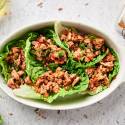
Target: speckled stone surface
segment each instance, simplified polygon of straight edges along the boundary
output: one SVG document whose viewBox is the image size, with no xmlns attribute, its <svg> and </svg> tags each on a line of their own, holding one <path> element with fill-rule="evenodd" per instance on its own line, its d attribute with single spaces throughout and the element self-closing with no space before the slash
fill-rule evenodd
<svg viewBox="0 0 125 125">
<path fill-rule="evenodd" d="M 124 5 L 125 0 L 46 0 L 42 1 L 42 3 L 37 0 L 11 0 L 11 11 L 0 23 L 0 41 L 4 38 L 10 33 L 25 25 L 41 21 L 52 20 L 59 19 L 72 20 L 89 23 L 96 26 L 100 28 L 114 37 L 116 41 L 125 46 L 125 42 L 122 38 L 117 32 L 115 28 L 115 24 L 120 13 Z M 41 110 L 35 113 L 35 109 L 24 105 L 17 102 L 13 100 L 5 94 L 0 89 L 0 114 L 2 114 L 4 118 L 4 125 L 61 125 L 125 125 L 125 84 L 122 84 L 118 89 L 106 98 L 99 102 L 91 106 L 79 109 L 66 111 L 55 111 Z"/>
</svg>

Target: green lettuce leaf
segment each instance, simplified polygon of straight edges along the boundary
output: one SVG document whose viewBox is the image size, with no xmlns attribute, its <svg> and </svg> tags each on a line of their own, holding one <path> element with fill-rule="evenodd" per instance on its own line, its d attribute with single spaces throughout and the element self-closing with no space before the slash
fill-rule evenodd
<svg viewBox="0 0 125 125">
<path fill-rule="evenodd" d="M 59 65 L 54 63 L 53 63 L 49 63 L 48 66 L 54 73 L 56 69 Z"/>
<path fill-rule="evenodd" d="M 34 99 L 42 99 L 43 98 L 42 95 L 41 95 L 37 93 L 29 86 L 25 84 L 26 85 L 21 85 L 19 89 L 14 89 L 13 91 L 15 95 L 23 98 Z"/>
<path fill-rule="evenodd" d="M 41 75 L 46 71 L 46 68 L 42 66 L 42 63 L 40 63 L 36 60 L 35 59 L 33 56 L 33 54 L 32 56 L 30 52 L 31 50 L 31 42 L 37 38 L 38 36 L 39 35 L 35 32 L 31 32 L 30 34 L 29 32 L 29 36 L 26 41 L 25 52 L 25 56 L 26 68 L 26 72 L 31 78 L 33 82 Z"/>
<path fill-rule="evenodd" d="M 56 21 L 54 26 L 55 32 L 51 32 L 53 33 L 53 40 L 55 41 L 56 45 L 57 45 L 64 49 L 68 52 L 68 56 L 71 58 L 73 58 L 73 56 L 69 49 L 67 44 L 63 41 L 64 42 L 61 41 L 59 35 L 60 37 L 61 32 L 66 29 L 68 28 L 64 26 L 61 24 L 61 22 Z M 79 67 L 84 68 L 94 66 L 95 64 L 99 62 L 107 55 L 108 51 L 107 49 L 107 51 L 103 53 L 95 58 L 90 62 L 86 63 L 82 62 L 78 62 L 76 68 L 81 68 Z M 93 34 L 89 34 L 88 36 L 90 39 L 94 39 L 97 37 Z M 76 30 L 75 32 L 77 32 Z"/>
<path fill-rule="evenodd" d="M 98 86 L 95 90 L 91 91 L 87 91 L 88 94 L 91 95 L 95 95 L 103 91 L 107 88 L 109 87 L 105 86 L 99 85 L 101 86 Z"/>
<path fill-rule="evenodd" d="M 118 57 L 115 51 L 111 48 L 109 49 L 112 54 L 113 54 L 116 59 L 114 63 L 114 66 L 113 71 L 110 72 L 108 77 L 110 82 L 114 79 L 117 74 L 118 74 L 120 66 L 119 64 Z M 90 95 L 95 95 L 103 91 L 107 88 L 109 87 L 105 86 L 99 85 L 101 86 L 97 87 L 97 89 L 93 91 L 88 91 L 86 92 Z"/>
<path fill-rule="evenodd" d="M 6 82 L 10 77 L 9 67 L 6 61 L 0 59 L 0 71 L 3 76 L 5 80 Z"/>
<path fill-rule="evenodd" d="M 95 64 L 99 63 L 108 53 L 110 51 L 107 51 L 103 53 L 95 58 L 91 61 L 87 63 L 83 63 L 79 62 L 76 67 L 77 68 L 81 68 L 79 67 L 83 68 L 87 68 L 90 67 L 95 66 Z"/>
<path fill-rule="evenodd" d="M 13 40 L 8 43 L 1 49 L 0 54 L 0 71 L 3 76 L 4 76 L 6 82 L 10 77 L 10 67 L 5 60 L 5 59 L 7 56 L 10 50 L 13 46 L 22 47 L 23 49 L 25 45 L 25 41 L 23 40 L 22 40 L 17 39 Z"/>
<path fill-rule="evenodd" d="M 98 37 L 96 35 L 92 34 L 88 34 L 87 36 L 92 40 L 96 39 Z"/>
<path fill-rule="evenodd" d="M 53 39 L 56 45 L 57 45 L 63 49 L 67 51 L 68 55 L 71 56 L 71 53 L 69 49 L 67 44 L 66 43 L 61 41 L 59 36 L 61 31 L 65 29 L 66 28 L 62 26 L 60 22 L 55 22 L 54 27 L 54 31 L 56 32 L 52 32 L 53 36 Z"/>
<path fill-rule="evenodd" d="M 84 76 L 86 77 L 82 77 L 81 79 L 81 83 L 80 81 L 79 85 L 77 85 L 73 87 L 72 87 L 68 90 L 66 90 L 63 88 L 60 89 L 59 93 L 55 94 L 51 94 L 49 97 L 45 97 L 40 94 L 36 93 L 31 87 L 27 85 L 23 85 L 18 89 L 13 90 L 14 94 L 19 97 L 30 99 L 43 100 L 49 103 L 53 102 L 53 101 L 59 97 L 69 96 L 70 95 L 74 94 L 79 93 L 86 90 L 88 87 L 88 81 L 89 83 L 88 77 Z"/>
<path fill-rule="evenodd" d="M 111 47 L 110 49 L 111 53 L 115 56 L 116 59 L 114 63 L 114 67 L 112 72 L 110 72 L 108 77 L 109 77 L 110 82 L 114 79 L 112 78 L 116 78 L 114 77 L 118 74 L 120 66 L 117 54 L 116 53 Z"/>
</svg>

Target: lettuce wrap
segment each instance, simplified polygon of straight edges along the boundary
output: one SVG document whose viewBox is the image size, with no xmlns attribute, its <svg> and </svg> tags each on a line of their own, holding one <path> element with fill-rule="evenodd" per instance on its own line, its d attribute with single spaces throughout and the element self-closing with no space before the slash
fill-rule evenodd
<svg viewBox="0 0 125 125">
<path fill-rule="evenodd" d="M 55 100 L 61 97 L 69 96 L 75 94 L 80 94 L 85 93 L 90 95 L 94 95 L 106 89 L 108 87 L 102 85 L 98 86 L 96 90 L 92 91 L 89 90 L 89 78 L 85 71 L 85 69 L 90 67 L 94 67 L 100 63 L 106 56 L 109 52 L 110 51 L 115 58 L 117 60 L 115 60 L 113 69 L 108 75 L 110 82 L 115 78 L 118 73 L 119 69 L 119 61 L 116 52 L 112 49 L 108 47 L 107 51 L 103 52 L 102 51 L 99 55 L 89 62 L 79 61 L 74 60 L 72 51 L 69 48 L 66 42 L 62 41 L 61 42 L 60 35 L 61 31 L 68 28 L 63 26 L 62 26 L 59 22 L 54 24 L 54 26 L 48 27 L 46 27 L 42 29 L 34 31 L 30 31 L 24 35 L 17 39 L 10 41 L 1 49 L 0 54 L 0 71 L 6 82 L 10 79 L 11 79 L 12 75 L 11 72 L 13 68 L 17 68 L 18 70 L 18 67 L 14 67 L 14 65 L 10 65 L 6 60 L 7 57 L 12 47 L 18 47 L 23 49 L 25 60 L 26 67 L 24 71 L 24 75 L 29 77 L 32 81 L 32 85 L 26 84 L 25 83 L 20 85 L 19 87 L 14 89 L 13 91 L 16 96 L 28 99 L 33 99 L 47 101 L 45 102 L 51 103 Z M 36 92 L 34 88 L 35 85 L 37 80 L 47 72 L 51 70 L 53 72 L 55 72 L 58 67 L 60 67 L 69 74 L 76 74 L 80 79 L 80 81 L 74 86 L 70 86 L 69 89 L 65 89 L 64 87 L 60 87 L 60 89 L 58 93 L 54 93 L 52 92 L 46 97 L 40 93 Z M 47 38 L 47 39 L 51 39 L 52 43 L 51 44 L 55 46 L 59 49 L 65 51 L 66 51 L 66 60 L 67 61 L 62 64 L 58 64 L 54 62 L 50 61 L 46 66 L 44 60 L 37 60 L 36 55 L 32 52 L 33 50 L 32 43 L 33 41 L 37 41 L 38 39 L 41 35 Z M 89 38 L 91 39 L 95 39 L 97 37 L 94 35 L 89 34 Z M 84 50 L 84 46 L 82 46 L 83 51 Z M 49 58 L 50 55 L 45 58 Z M 74 31 L 77 32 L 76 28 Z"/>
</svg>

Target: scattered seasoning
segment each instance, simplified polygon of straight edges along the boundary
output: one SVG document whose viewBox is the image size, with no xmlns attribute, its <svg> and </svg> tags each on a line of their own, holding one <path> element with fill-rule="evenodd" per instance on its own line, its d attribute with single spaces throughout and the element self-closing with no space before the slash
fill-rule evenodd
<svg viewBox="0 0 125 125">
<path fill-rule="evenodd" d="M 8 13 L 6 12 L 4 13 L 5 17 Z"/>
<path fill-rule="evenodd" d="M 45 116 L 45 112 L 42 110 L 37 108 L 33 111 L 37 114 L 39 120 L 41 118 L 45 119 L 48 117 Z"/>
<path fill-rule="evenodd" d="M 37 108 L 33 111 L 38 112 L 39 109 Z"/>
<path fill-rule="evenodd" d="M 67 115 L 67 111 L 65 109 L 65 115 Z"/>
<path fill-rule="evenodd" d="M 59 111 L 58 109 L 57 114 L 60 114 L 60 110 Z"/>
<path fill-rule="evenodd" d="M 43 6 L 43 2 L 44 1 L 40 0 L 37 4 L 38 7 L 42 8 Z"/>
<path fill-rule="evenodd" d="M 46 116 L 42 116 L 43 119 L 47 119 L 47 117 Z"/>
<path fill-rule="evenodd" d="M 5 11 L 4 16 L 8 16 L 12 15 L 12 12 L 10 11 L 7 12 L 6 13 Z"/>
<path fill-rule="evenodd" d="M 119 121 L 117 119 L 116 121 L 117 125 L 119 125 Z"/>
<path fill-rule="evenodd" d="M 9 10 L 8 15 L 12 15 L 12 12 L 10 11 Z"/>
<path fill-rule="evenodd" d="M 103 115 L 105 115 L 105 112 L 103 112 Z"/>
<path fill-rule="evenodd" d="M 79 120 L 75 121 L 78 123 L 79 123 Z"/>
<path fill-rule="evenodd" d="M 58 7 L 58 11 L 62 11 L 64 9 L 60 7 L 59 9 Z"/>
<path fill-rule="evenodd" d="M 80 14 L 77 16 L 80 17 Z"/>
<path fill-rule="evenodd" d="M 13 113 L 7 113 L 11 116 L 13 116 Z"/>
<path fill-rule="evenodd" d="M 101 102 L 97 102 L 99 104 L 103 104 Z"/>
<path fill-rule="evenodd" d="M 76 111 L 80 111 L 80 109 L 76 109 Z"/>
<path fill-rule="evenodd" d="M 87 6 L 90 4 L 86 3 L 83 5 Z"/>
<path fill-rule="evenodd" d="M 120 96 L 121 97 L 122 97 L 121 93 Z"/>
<path fill-rule="evenodd" d="M 84 116 L 83 114 L 84 118 L 88 119 L 88 117 L 85 113 Z"/>
</svg>

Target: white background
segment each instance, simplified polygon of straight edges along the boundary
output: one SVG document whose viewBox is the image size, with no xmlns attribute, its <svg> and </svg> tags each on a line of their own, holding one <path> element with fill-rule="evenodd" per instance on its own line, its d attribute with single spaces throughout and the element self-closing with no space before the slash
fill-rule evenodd
<svg viewBox="0 0 125 125">
<path fill-rule="evenodd" d="M 114 37 L 119 44 L 124 44 L 125 40 L 123 40 L 121 36 L 116 32 L 115 25 L 117 21 L 119 15 L 124 6 L 125 0 L 44 0 L 41 8 L 37 4 L 39 3 L 38 0 L 11 0 L 11 11 L 0 23 L 0 42 L 4 38 L 10 33 L 25 25 L 41 21 L 60 19 L 80 21 L 80 22 L 89 23 L 96 26 L 100 28 Z M 34 111 L 34 108 L 29 107 L 18 103 L 13 100 L 5 94 L 0 89 L 0 114 L 2 114 L 5 122 L 4 125 L 61 125 L 125 125 L 125 84 L 123 84 L 114 92 L 106 98 L 98 103 L 88 107 L 74 110 L 64 111 L 57 113 L 57 111 L 53 111 L 41 110 L 42 114 L 40 118 Z M 63 8 L 63 10 L 59 12 L 58 8 Z"/>
</svg>

